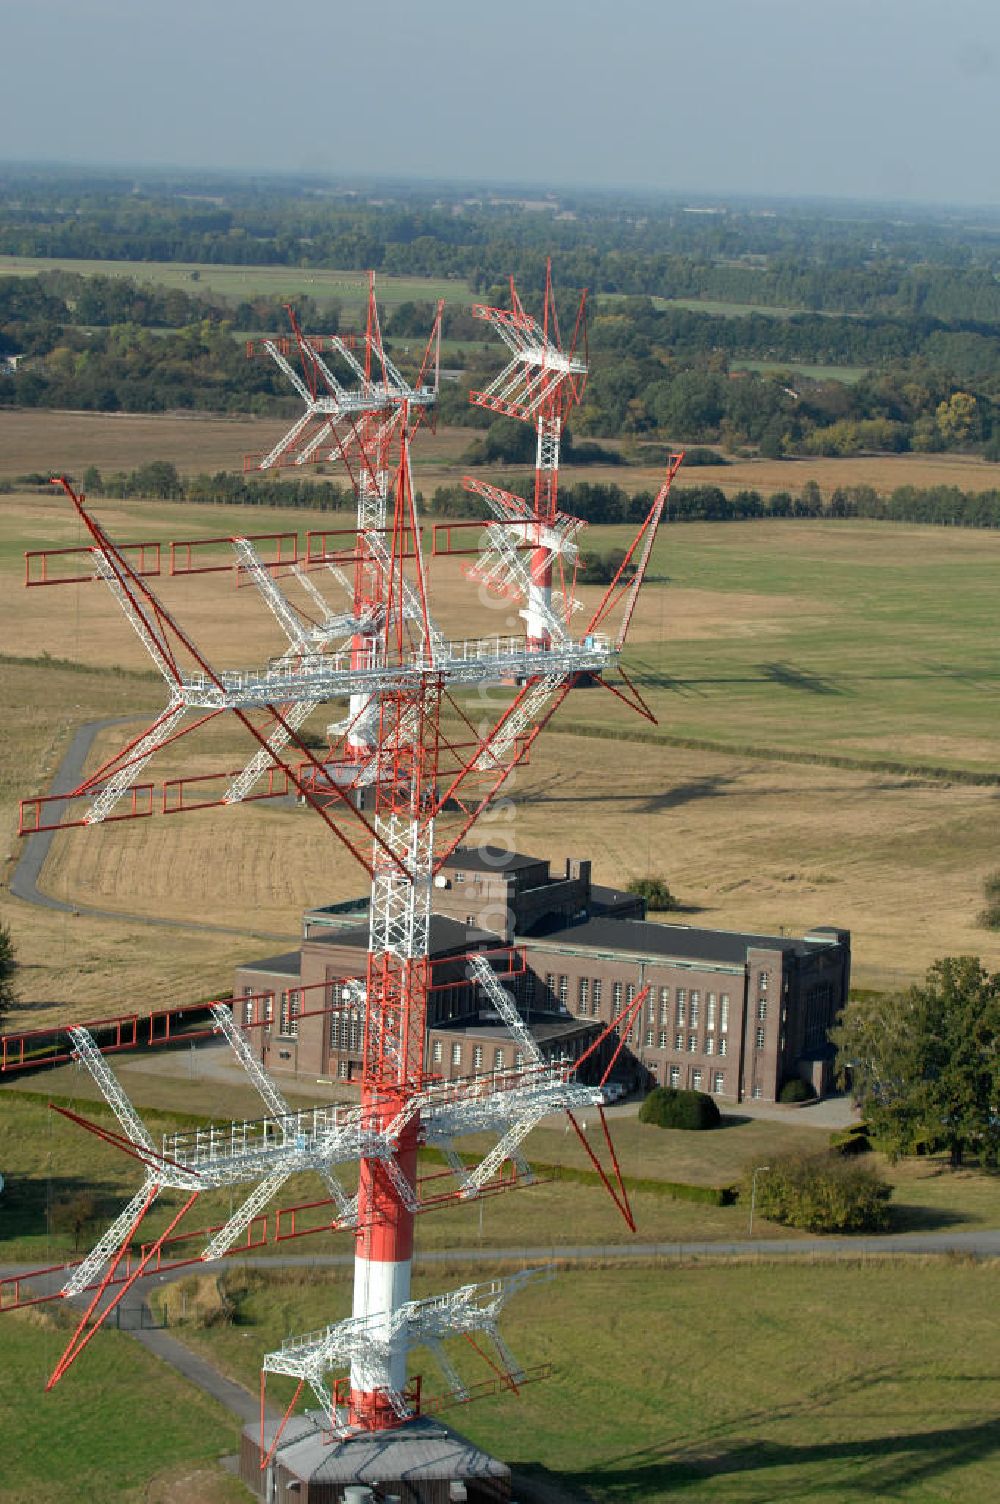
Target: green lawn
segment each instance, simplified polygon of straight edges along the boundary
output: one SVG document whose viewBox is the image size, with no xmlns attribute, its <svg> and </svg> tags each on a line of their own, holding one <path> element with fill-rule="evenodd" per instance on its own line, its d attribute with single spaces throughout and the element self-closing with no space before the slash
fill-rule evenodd
<svg viewBox="0 0 1000 1504">
<path fill-rule="evenodd" d="M 1000 682 L 1000 651 L 991 624 L 1000 557 L 1000 536 L 993 532 L 834 521 L 729 523 L 666 525 L 661 530 L 650 565 L 651 583 L 636 616 L 626 662 L 647 695 L 665 735 L 707 739 L 724 748 L 768 747 L 819 756 L 830 754 L 995 772 L 998 751 L 995 699 Z M 558 719 L 561 727 L 585 724 L 595 716 L 591 696 L 578 696 Z M 628 528 L 593 528 L 587 534 L 588 545 L 601 549 L 626 542 Z M 640 722 L 604 697 L 600 708 L 604 722 L 636 730 Z"/>
<path fill-rule="evenodd" d="M 864 366 L 811 364 L 798 362 L 787 362 L 747 359 L 735 359 L 730 362 L 732 369 L 743 369 L 767 373 L 780 372 L 787 372 L 817 381 L 834 380 L 850 385 L 857 383 L 866 373 L 869 368 Z"/>
<path fill-rule="evenodd" d="M 216 1403 L 192 1387 L 123 1334 L 109 1332 L 92 1342 L 83 1357 L 51 1393 L 44 1393 L 46 1380 L 68 1337 L 65 1322 L 31 1311 L 2 1317 L 2 1362 L 0 1366 L 0 1408 L 4 1429 L 0 1482 L 0 1504 L 22 1504 L 31 1499 L 44 1499 L 47 1504 L 76 1504 L 87 1499 L 138 1504 L 142 1501 L 184 1498 L 218 1504 L 248 1498 L 240 1486 L 222 1472 L 217 1459 L 238 1449 L 239 1423 Z M 192 1490 L 187 1494 L 160 1492 L 157 1482 L 180 1470 L 187 1475 Z"/>
<path fill-rule="evenodd" d="M 557 1376 L 522 1393 L 449 1411 L 448 1418 L 475 1441 L 538 1478 L 548 1478 L 600 1504 L 651 1504 L 677 1496 L 719 1504 L 768 1504 L 777 1500 L 852 1504 L 860 1498 L 924 1504 L 991 1499 L 1000 1495 L 1000 1430 L 994 1401 L 1000 1372 L 1000 1267 L 995 1261 L 909 1260 L 834 1264 L 725 1262 L 667 1263 L 644 1268 L 570 1269 L 513 1297 L 504 1315 L 503 1333 L 523 1364 L 554 1363 Z M 254 1383 L 261 1354 L 291 1335 L 342 1317 L 350 1306 L 348 1274 L 302 1282 L 289 1271 L 278 1277 L 232 1272 L 226 1282 L 237 1303 L 237 1324 L 207 1331 L 179 1326 L 178 1334 L 246 1384 Z M 484 1273 L 457 1268 L 418 1277 L 416 1295 L 447 1288 Z M 432 1393 L 441 1383 L 429 1359 L 421 1365 Z"/>
<path fill-rule="evenodd" d="M 292 298 L 306 294 L 318 301 L 334 301 L 350 305 L 367 299 L 367 276 L 364 272 L 314 268 L 307 269 L 279 266 L 212 265 L 196 263 L 28 258 L 0 255 L 0 276 L 27 276 L 57 270 L 89 275 L 128 277 L 140 283 L 179 288 L 192 294 L 207 290 L 236 302 L 257 296 Z M 387 306 L 407 301 L 444 299 L 451 303 L 470 303 L 472 296 L 466 282 L 442 278 L 377 276 L 376 286 L 380 304 Z"/>
</svg>

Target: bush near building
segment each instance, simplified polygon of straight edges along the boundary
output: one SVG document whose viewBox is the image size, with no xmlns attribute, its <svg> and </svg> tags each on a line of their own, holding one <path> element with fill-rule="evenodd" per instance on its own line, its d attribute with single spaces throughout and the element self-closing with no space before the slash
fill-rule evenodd
<svg viewBox="0 0 1000 1504">
<path fill-rule="evenodd" d="M 813 1154 L 794 1154 L 775 1158 L 767 1170 L 757 1169 L 755 1203 L 760 1215 L 772 1221 L 812 1233 L 880 1232 L 889 1226 L 889 1202 L 893 1189 L 874 1170 L 838 1153 L 826 1150 Z M 752 1193 L 751 1179 L 754 1167 L 747 1166 L 741 1187 L 741 1198 L 749 1201 Z"/>
<path fill-rule="evenodd" d="M 665 1128 L 699 1130 L 717 1127 L 722 1119 L 718 1106 L 710 1096 L 699 1091 L 659 1087 L 648 1093 L 639 1110 L 639 1121 Z"/>
<path fill-rule="evenodd" d="M 785 1082 L 780 1091 L 779 1100 L 782 1104 L 791 1105 L 803 1103 L 814 1100 L 816 1096 L 815 1090 L 810 1083 L 798 1077 L 793 1077 Z"/>
</svg>

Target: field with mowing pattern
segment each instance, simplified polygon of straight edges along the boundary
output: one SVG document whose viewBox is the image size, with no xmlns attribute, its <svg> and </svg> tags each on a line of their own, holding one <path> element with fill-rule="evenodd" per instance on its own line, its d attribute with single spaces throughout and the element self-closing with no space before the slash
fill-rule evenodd
<svg viewBox="0 0 1000 1504">
<path fill-rule="evenodd" d="M 678 1496 L 711 1504 L 774 1504 L 774 1500 L 853 1504 L 860 1498 L 931 1504 L 991 1499 L 1000 1491 L 1000 1431 L 994 1402 L 1000 1339 L 996 1315 L 1000 1269 L 996 1261 L 782 1262 L 704 1262 L 632 1268 L 570 1269 L 513 1297 L 505 1312 L 504 1335 L 523 1364 L 554 1363 L 556 1376 L 523 1392 L 447 1412 L 458 1429 L 540 1482 L 548 1481 L 593 1504 L 655 1504 Z M 229 1274 L 226 1283 L 237 1303 L 238 1325 L 207 1330 L 181 1326 L 175 1332 L 249 1386 L 256 1376 L 256 1354 L 349 1311 L 350 1285 L 347 1270 L 332 1278 L 318 1272 L 305 1284 L 298 1275 Z M 483 1276 L 457 1267 L 417 1279 L 417 1295 Z M 426 1359 L 427 1385 L 433 1393 L 437 1373 Z"/>
</svg>

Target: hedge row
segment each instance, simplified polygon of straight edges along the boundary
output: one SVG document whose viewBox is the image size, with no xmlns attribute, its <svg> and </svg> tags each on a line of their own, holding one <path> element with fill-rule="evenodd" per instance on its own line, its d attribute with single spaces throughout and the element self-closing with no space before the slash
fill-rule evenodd
<svg viewBox="0 0 1000 1504">
<path fill-rule="evenodd" d="M 657 1178 L 624 1176 L 624 1184 L 630 1192 L 645 1192 L 715 1206 L 729 1206 L 737 1200 L 737 1188 L 732 1186 L 718 1187 L 662 1180 Z M 601 1186 L 600 1175 L 594 1170 L 532 1161 L 532 1170 L 540 1179 L 561 1181 L 584 1185 Z M 421 1157 L 430 1162 L 443 1164 L 447 1162 L 443 1152 L 433 1147 L 421 1149 Z M 463 1161 L 471 1166 L 478 1162 L 475 1158 L 463 1157 Z"/>
</svg>

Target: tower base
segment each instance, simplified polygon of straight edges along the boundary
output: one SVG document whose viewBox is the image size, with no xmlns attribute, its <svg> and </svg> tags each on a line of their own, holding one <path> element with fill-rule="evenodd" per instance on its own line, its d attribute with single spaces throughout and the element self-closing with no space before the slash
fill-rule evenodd
<svg viewBox="0 0 1000 1504">
<path fill-rule="evenodd" d="M 347 1489 L 368 1486 L 380 1502 L 396 1497 L 404 1504 L 506 1504 L 511 1494 L 510 1469 L 434 1418 L 418 1418 L 392 1431 L 369 1433 L 332 1443 L 318 1418 L 307 1414 L 290 1418 L 270 1465 L 261 1472 L 258 1425 L 248 1425 L 242 1433 L 238 1476 L 266 1504 L 280 1504 L 294 1499 L 297 1504 L 341 1504 Z M 265 1446 L 272 1442 L 276 1423 L 272 1418 L 265 1424 Z"/>
</svg>

